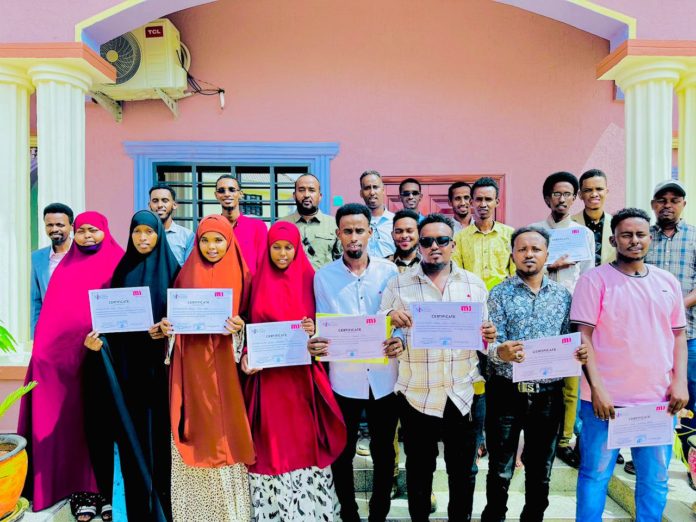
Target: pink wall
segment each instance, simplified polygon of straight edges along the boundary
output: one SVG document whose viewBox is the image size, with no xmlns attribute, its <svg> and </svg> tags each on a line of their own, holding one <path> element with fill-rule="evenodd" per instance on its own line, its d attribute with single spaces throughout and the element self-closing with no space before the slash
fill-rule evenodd
<svg viewBox="0 0 696 522">
<path fill-rule="evenodd" d="M 644 39 L 667 40 L 696 40 L 696 3 L 690 0 L 593 0 L 598 4 L 631 16 L 637 19 L 637 38 Z"/>
<path fill-rule="evenodd" d="M 508 221 L 516 226 L 542 218 L 547 212 L 539 192 L 543 178 L 554 170 L 565 169 L 578 173 L 591 166 L 605 169 L 611 177 L 612 209 L 622 205 L 624 161 L 623 104 L 611 101 L 611 83 L 595 81 L 595 66 L 608 52 L 608 42 L 561 23 L 486 0 L 454 2 L 355 1 L 341 5 L 321 0 L 241 0 L 223 1 L 183 11 L 171 17 L 193 54 L 192 74 L 226 88 L 228 105 L 222 112 L 215 97 L 194 97 L 180 102 L 181 115 L 176 121 L 160 101 L 126 103 L 123 122 L 118 125 L 97 105 L 87 105 L 87 137 L 88 205 L 108 212 L 119 239 L 124 239 L 131 207 L 133 166 L 120 145 L 124 140 L 321 141 L 338 141 L 342 150 L 332 163 L 332 194 L 342 194 L 346 201 L 358 200 L 358 174 L 369 167 L 388 175 L 482 172 L 505 172 L 508 176 Z"/>
</svg>

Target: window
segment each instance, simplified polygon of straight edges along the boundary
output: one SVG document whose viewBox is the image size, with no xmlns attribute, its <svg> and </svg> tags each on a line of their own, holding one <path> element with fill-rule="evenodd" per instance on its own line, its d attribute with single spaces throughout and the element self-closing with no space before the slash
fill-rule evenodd
<svg viewBox="0 0 696 522">
<path fill-rule="evenodd" d="M 244 195 L 240 207 L 243 214 L 258 217 L 270 224 L 279 218 L 295 212 L 295 202 L 292 196 L 295 180 L 301 175 L 310 171 L 310 165 L 256 164 L 226 164 L 221 165 L 205 164 L 155 163 L 154 168 L 154 182 L 168 182 L 177 192 L 178 208 L 174 215 L 175 221 L 195 231 L 200 219 L 208 215 L 220 213 L 220 204 L 215 198 L 215 182 L 222 174 L 230 174 L 240 182 Z"/>
</svg>

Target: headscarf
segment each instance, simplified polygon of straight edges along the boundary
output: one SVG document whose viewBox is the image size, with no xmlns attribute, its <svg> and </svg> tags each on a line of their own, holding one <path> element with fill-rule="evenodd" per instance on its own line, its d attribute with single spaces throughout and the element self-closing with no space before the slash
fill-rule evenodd
<svg viewBox="0 0 696 522">
<path fill-rule="evenodd" d="M 315 303 L 313 287 L 314 270 L 304 251 L 301 242 L 301 234 L 294 223 L 278 221 L 270 228 L 268 236 L 268 245 L 252 284 L 250 313 L 252 323 L 298 320 L 306 316 L 313 319 L 315 314 Z M 270 256 L 270 250 L 273 244 L 281 240 L 287 241 L 295 247 L 295 257 L 286 269 L 282 270 L 275 266 Z M 271 294 L 273 299 L 268 299 Z"/>
<path fill-rule="evenodd" d="M 166 313 L 166 304 L 167 290 L 174 280 L 179 270 L 179 265 L 167 242 L 166 232 L 159 217 L 149 210 L 142 210 L 135 213 L 130 223 L 128 245 L 125 254 L 115 269 L 111 284 L 111 288 L 120 288 L 140 286 L 148 286 L 150 290 L 154 323 L 159 322 Z M 153 250 L 147 254 L 142 254 L 138 252 L 131 238 L 134 229 L 140 225 L 147 225 L 157 233 L 157 242 Z"/>
</svg>

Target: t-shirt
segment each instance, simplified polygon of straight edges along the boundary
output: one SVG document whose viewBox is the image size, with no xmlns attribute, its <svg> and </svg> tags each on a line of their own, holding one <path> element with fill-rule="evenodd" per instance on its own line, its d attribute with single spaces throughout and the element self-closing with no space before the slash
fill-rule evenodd
<svg viewBox="0 0 696 522">
<path fill-rule="evenodd" d="M 610 264 L 604 264 L 587 272 L 580 277 L 574 292 L 570 315 L 571 322 L 594 326 L 592 339 L 597 367 L 606 390 L 615 406 L 630 406 L 664 401 L 670 384 L 673 366 L 674 330 L 686 329 L 686 322 L 683 300 L 679 283 L 673 275 L 652 265 L 646 265 L 648 271 L 645 276 L 628 276 Z M 583 373 L 581 388 L 581 400 L 591 401 L 591 391 Z"/>
</svg>

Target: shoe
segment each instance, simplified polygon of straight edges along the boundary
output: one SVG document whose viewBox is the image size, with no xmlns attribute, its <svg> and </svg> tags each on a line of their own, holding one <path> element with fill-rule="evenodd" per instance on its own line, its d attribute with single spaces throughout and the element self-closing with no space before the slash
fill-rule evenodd
<svg viewBox="0 0 696 522">
<path fill-rule="evenodd" d="M 437 510 L 437 500 L 435 495 L 434 492 L 431 492 L 430 503 L 430 512 L 431 514 L 436 512 Z"/>
<path fill-rule="evenodd" d="M 558 458 L 569 466 L 576 469 L 579 467 L 579 460 L 578 456 L 572 447 L 568 446 L 558 446 L 556 451 L 556 455 Z"/>
<path fill-rule="evenodd" d="M 633 461 L 627 461 L 624 466 L 624 471 L 629 474 L 635 476 L 636 472 L 635 467 Z"/>
<path fill-rule="evenodd" d="M 360 456 L 370 456 L 369 442 L 370 442 L 369 438 L 361 438 L 358 442 L 356 450 L 356 453 Z"/>
<path fill-rule="evenodd" d="M 619 453 L 616 460 L 616 464 L 623 465 L 625 461 L 624 457 Z"/>
</svg>

